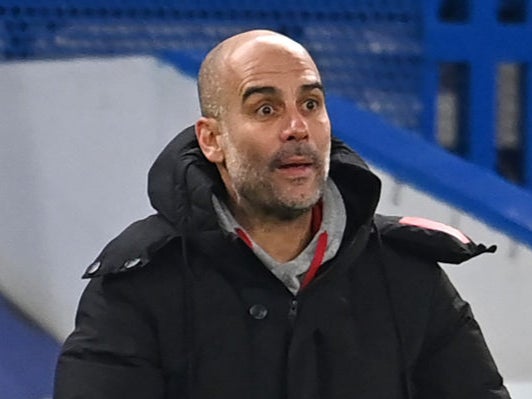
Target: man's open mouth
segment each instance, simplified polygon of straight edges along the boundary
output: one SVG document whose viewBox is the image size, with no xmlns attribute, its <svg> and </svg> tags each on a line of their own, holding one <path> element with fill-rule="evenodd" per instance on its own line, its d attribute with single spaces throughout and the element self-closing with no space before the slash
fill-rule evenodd
<svg viewBox="0 0 532 399">
<path fill-rule="evenodd" d="M 279 169 L 302 168 L 312 167 L 313 166 L 313 162 L 307 158 L 299 157 L 292 157 L 292 158 L 282 161 L 278 167 L 279 167 Z"/>
</svg>

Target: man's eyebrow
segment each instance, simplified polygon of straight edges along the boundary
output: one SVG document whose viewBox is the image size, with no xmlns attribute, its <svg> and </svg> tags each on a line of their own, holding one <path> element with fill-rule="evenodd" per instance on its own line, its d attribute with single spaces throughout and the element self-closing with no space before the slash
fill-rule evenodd
<svg viewBox="0 0 532 399">
<path fill-rule="evenodd" d="M 242 96 L 242 102 L 244 103 L 248 98 L 254 94 L 264 94 L 273 95 L 278 93 L 279 91 L 278 89 L 272 86 L 251 86 L 245 90 Z M 307 92 L 316 89 L 321 90 L 324 94 L 324 88 L 321 82 L 315 82 L 313 83 L 305 84 L 300 87 L 300 92 Z"/>
<path fill-rule="evenodd" d="M 316 89 L 320 90 L 323 93 L 325 93 L 325 90 L 323 84 L 319 82 L 313 82 L 315 83 L 306 84 L 301 86 L 300 88 L 300 92 L 307 92 Z"/>
<path fill-rule="evenodd" d="M 242 98 L 242 102 L 244 103 L 251 95 L 256 94 L 267 94 L 272 95 L 278 93 L 278 89 L 272 86 L 254 86 L 247 88 L 244 92 Z"/>
</svg>

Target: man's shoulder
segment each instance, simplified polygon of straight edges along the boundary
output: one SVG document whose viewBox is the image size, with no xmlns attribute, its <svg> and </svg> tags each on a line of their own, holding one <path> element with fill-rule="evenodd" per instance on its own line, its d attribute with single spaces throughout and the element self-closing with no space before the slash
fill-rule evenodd
<svg viewBox="0 0 532 399">
<path fill-rule="evenodd" d="M 433 220 L 417 217 L 408 217 L 388 216 L 376 214 L 374 218 L 375 226 L 382 241 L 394 250 L 407 254 L 432 263 L 437 262 L 459 264 L 483 253 L 493 253 L 496 249 L 495 245 L 487 246 L 481 243 L 475 243 L 472 239 L 456 228 Z"/>
<path fill-rule="evenodd" d="M 132 270 L 141 268 L 149 264 L 157 253 L 171 241 L 180 236 L 173 225 L 160 215 L 154 214 L 131 224 L 116 237 L 108 243 L 97 257 L 86 269 L 82 277 L 85 278 L 92 278 L 107 275 L 123 273 Z"/>
</svg>

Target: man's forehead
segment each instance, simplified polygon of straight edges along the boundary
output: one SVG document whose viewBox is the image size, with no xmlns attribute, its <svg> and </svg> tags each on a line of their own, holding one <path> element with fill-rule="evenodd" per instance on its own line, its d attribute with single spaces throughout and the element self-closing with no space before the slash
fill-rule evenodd
<svg viewBox="0 0 532 399">
<path fill-rule="evenodd" d="M 245 86 L 258 84 L 265 85 L 271 85 L 282 80 L 283 76 L 296 75 L 298 85 L 313 83 L 320 80 L 320 75 L 318 70 L 310 56 L 305 51 L 284 47 L 255 44 L 254 47 L 240 49 L 244 51 L 235 52 L 231 58 L 227 60 L 226 69 L 230 73 Z"/>
<path fill-rule="evenodd" d="M 242 100 L 249 97 L 248 93 L 258 87 L 270 87 L 282 90 L 298 90 L 305 85 L 310 85 L 321 82 L 320 74 L 314 62 L 304 47 L 286 36 L 268 31 L 249 31 L 235 36 L 225 41 L 221 46 L 216 58 L 217 81 L 219 89 L 228 90 L 236 94 Z"/>
</svg>

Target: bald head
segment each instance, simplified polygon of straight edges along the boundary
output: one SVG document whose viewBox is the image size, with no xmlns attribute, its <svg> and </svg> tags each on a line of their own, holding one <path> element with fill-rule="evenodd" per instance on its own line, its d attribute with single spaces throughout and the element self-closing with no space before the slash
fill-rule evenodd
<svg viewBox="0 0 532 399">
<path fill-rule="evenodd" d="M 218 118 L 223 114 L 224 108 L 224 103 L 223 99 L 227 86 L 224 82 L 231 71 L 231 59 L 240 59 L 242 56 L 255 54 L 263 49 L 274 47 L 280 48 L 287 51 L 300 53 L 312 61 L 310 56 L 304 47 L 298 43 L 284 35 L 268 30 L 252 30 L 235 35 L 221 42 L 208 53 L 201 66 L 198 77 L 198 90 L 201 112 L 204 117 Z"/>
</svg>

